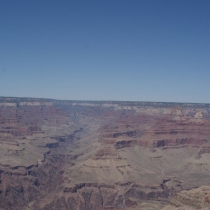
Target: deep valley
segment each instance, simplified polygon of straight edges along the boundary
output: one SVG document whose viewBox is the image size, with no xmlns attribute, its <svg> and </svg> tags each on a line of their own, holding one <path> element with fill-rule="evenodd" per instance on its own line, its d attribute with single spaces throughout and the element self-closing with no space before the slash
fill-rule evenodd
<svg viewBox="0 0 210 210">
<path fill-rule="evenodd" d="M 0 210 L 106 210 L 116 210 L 120 209 L 133 210 L 149 210 L 162 209 L 166 210 L 185 209 L 210 209 L 210 104 L 197 104 L 146 102 L 85 101 L 66 101 L 46 99 L 0 97 Z"/>
</svg>

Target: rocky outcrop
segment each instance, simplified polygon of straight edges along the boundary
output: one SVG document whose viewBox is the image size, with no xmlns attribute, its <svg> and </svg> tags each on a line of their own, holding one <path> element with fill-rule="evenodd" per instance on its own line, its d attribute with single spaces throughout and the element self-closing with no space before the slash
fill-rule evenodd
<svg viewBox="0 0 210 210">
<path fill-rule="evenodd" d="M 187 210 L 191 210 L 200 209 L 205 210 L 210 209 L 210 187 L 208 186 L 202 186 L 202 187 L 188 191 L 182 191 L 179 193 L 178 193 L 171 198 L 170 205 L 164 208 L 163 210 L 182 210 L 180 209 Z"/>
<path fill-rule="evenodd" d="M 122 141 L 117 141 L 115 144 L 115 148 L 118 149 L 122 149 L 122 148 L 135 146 L 137 143 L 137 141 L 135 140 L 120 140 Z"/>
<path fill-rule="evenodd" d="M 95 160 L 104 159 L 109 159 L 120 158 L 118 152 L 117 152 L 115 147 L 111 147 L 111 146 L 109 147 L 104 147 L 97 149 L 93 156 L 91 157 Z"/>
<path fill-rule="evenodd" d="M 104 134 L 103 133 L 102 137 L 107 138 L 117 138 L 121 136 L 136 137 L 136 131 L 135 130 L 133 131 L 119 132 L 110 133 Z"/>
<path fill-rule="evenodd" d="M 59 177 L 59 173 L 54 171 L 59 171 L 63 164 L 63 160 L 53 156 L 49 156 L 43 164 L 43 165 L 38 167 L 37 165 L 28 167 L 14 167 L 10 169 L 4 166 L 4 170 L 1 173 L 0 192 L 1 190 L 0 197 L 0 207 L 4 209 L 12 209 L 16 210 L 27 209 L 31 209 L 28 207 L 28 203 L 32 202 L 41 197 L 40 196 L 48 193 L 55 189 L 57 185 L 61 182 Z"/>
<path fill-rule="evenodd" d="M 177 138 L 179 139 L 169 139 L 159 140 L 153 141 L 153 145 L 158 148 L 161 147 L 168 147 L 173 146 L 171 147 L 182 145 L 202 145 L 206 143 L 207 141 L 206 139 L 202 139 L 186 138 L 181 139 Z"/>
<path fill-rule="evenodd" d="M 58 207 L 56 209 L 60 208 L 62 206 L 63 210 L 72 209 L 77 208 L 82 210 L 89 209 L 93 209 L 97 210 L 104 209 L 123 209 L 129 207 L 135 206 L 136 202 L 132 201 L 132 198 L 136 198 L 141 200 L 150 199 L 156 199 L 159 197 L 167 197 L 167 191 L 162 190 L 160 187 L 154 186 L 141 186 L 130 183 L 118 185 L 118 184 L 114 185 L 110 185 L 94 183 L 83 183 L 70 187 L 65 187 L 63 191 L 64 195 L 54 199 L 43 208 L 43 210 L 48 210 L 54 206 Z M 125 185 L 127 187 L 124 189 Z"/>
</svg>

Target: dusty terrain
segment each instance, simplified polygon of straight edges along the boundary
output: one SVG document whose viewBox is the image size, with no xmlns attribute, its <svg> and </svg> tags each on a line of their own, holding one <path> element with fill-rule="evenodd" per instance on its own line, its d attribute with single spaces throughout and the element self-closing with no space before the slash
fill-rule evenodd
<svg viewBox="0 0 210 210">
<path fill-rule="evenodd" d="M 150 210 L 161 209 L 167 210 L 171 209 L 210 209 L 209 199 L 210 173 L 210 104 L 152 103 L 146 102 L 105 102 L 83 101 L 61 101 L 46 99 L 16 98 L 5 98 L 1 97 L 0 103 L 0 210 L 68 210 L 93 210 L 118 209 L 135 210 L 146 209 Z"/>
</svg>

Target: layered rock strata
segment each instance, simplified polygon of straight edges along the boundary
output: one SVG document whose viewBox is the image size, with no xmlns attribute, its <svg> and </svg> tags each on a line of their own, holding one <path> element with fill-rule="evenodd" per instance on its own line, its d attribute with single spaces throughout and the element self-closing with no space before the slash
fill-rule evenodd
<svg viewBox="0 0 210 210">
<path fill-rule="evenodd" d="M 187 191 L 205 185 L 210 185 L 210 104 L 184 104 L 137 102 L 113 102 L 59 101 L 47 99 L 9 98 L 0 98 L 0 200 L 0 209 L 12 210 L 27 209 L 41 210 L 56 209 L 88 210 L 117 209 L 161 209 L 171 201 L 171 206 L 165 208 L 201 208 L 209 208 L 207 187 L 202 188 L 200 194 L 194 196 L 194 191 Z"/>
</svg>

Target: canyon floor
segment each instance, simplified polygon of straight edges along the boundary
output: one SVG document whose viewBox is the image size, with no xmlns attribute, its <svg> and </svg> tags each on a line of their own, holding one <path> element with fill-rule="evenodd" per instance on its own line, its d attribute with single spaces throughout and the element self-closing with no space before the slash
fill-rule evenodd
<svg viewBox="0 0 210 210">
<path fill-rule="evenodd" d="M 210 104 L 141 102 L 89 101 L 68 101 L 45 99 L 0 97 L 0 210 L 112 210 L 124 209 L 129 210 L 167 210 L 210 209 Z"/>
</svg>

